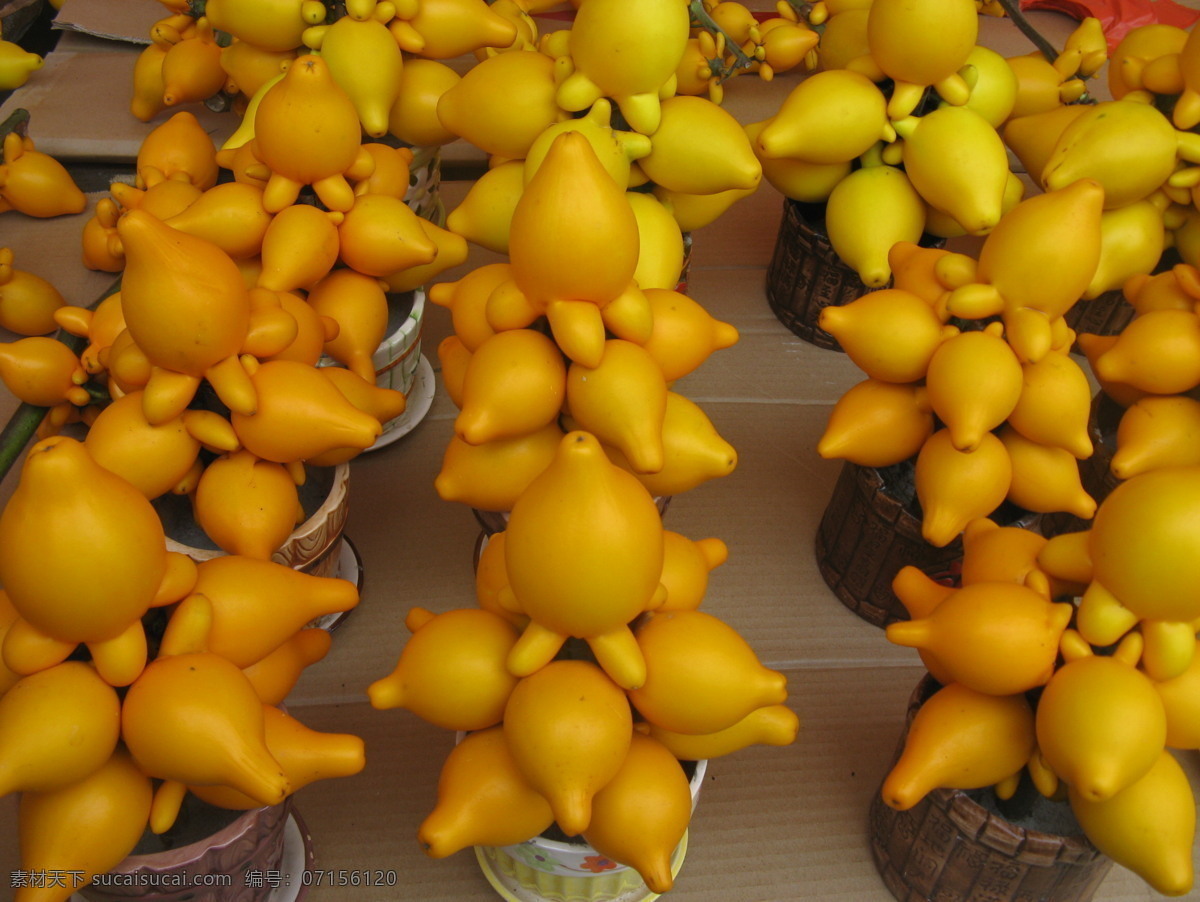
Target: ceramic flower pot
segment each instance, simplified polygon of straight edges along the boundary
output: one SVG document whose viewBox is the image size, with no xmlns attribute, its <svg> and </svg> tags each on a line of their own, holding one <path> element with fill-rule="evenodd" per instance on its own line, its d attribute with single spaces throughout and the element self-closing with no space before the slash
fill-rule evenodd
<svg viewBox="0 0 1200 902">
<path fill-rule="evenodd" d="M 916 502 L 912 460 L 884 468 L 864 467 L 846 461 L 820 521 L 814 543 L 818 567 L 826 583 L 844 605 L 866 621 L 882 628 L 895 621 L 910 619 L 908 614 L 890 586 L 896 573 L 905 565 L 916 566 L 933 579 L 953 584 L 957 577 L 963 554 L 962 541 L 957 538 L 942 548 L 932 545 L 922 537 L 919 506 Z M 1006 503 L 990 516 L 1001 525 L 1035 528 L 1042 517 Z"/>
<path fill-rule="evenodd" d="M 308 467 L 305 484 L 299 488 L 301 504 L 307 516 L 273 555 L 273 560 L 318 576 L 337 576 L 341 560 L 341 545 L 348 512 L 348 491 L 349 463 L 343 463 L 332 467 Z M 164 495 L 154 501 L 166 531 L 168 549 L 182 552 L 198 562 L 225 554 L 196 524 L 188 499 L 184 496 Z"/>
<path fill-rule="evenodd" d="M 272 900 L 296 902 L 306 895 L 305 872 L 311 870 L 313 859 L 311 839 L 290 799 L 276 806 L 240 811 L 215 808 L 189 795 L 174 828 L 159 836 L 148 831 L 136 849 L 123 862 L 78 891 L 86 902 L 261 902 Z"/>
<path fill-rule="evenodd" d="M 1016 902 L 1020 900 L 1053 900 L 1057 902 L 1086 902 L 1091 899 L 1112 867 L 1112 861 L 1097 850 L 1078 827 L 1067 803 L 1047 800 L 1025 781 L 1010 803 L 998 803 L 990 789 L 969 791 L 936 789 L 908 811 L 895 811 L 883 803 L 881 790 L 874 793 L 869 810 L 869 837 L 873 861 L 887 889 L 902 902 Z M 927 675 L 918 685 L 909 702 L 908 721 L 940 685 Z M 902 737 L 892 762 L 898 758 L 904 742 Z"/>
<path fill-rule="evenodd" d="M 499 895 L 510 902 L 645 902 L 660 897 L 648 889 L 636 870 L 612 861 L 582 842 L 542 835 L 519 845 L 500 847 L 476 847 L 476 857 L 486 878 Z M 694 810 L 707 768 L 707 761 L 684 763 L 691 768 L 690 783 Z M 686 832 L 672 858 L 672 872 L 677 875 L 686 854 L 687 838 Z"/>
</svg>

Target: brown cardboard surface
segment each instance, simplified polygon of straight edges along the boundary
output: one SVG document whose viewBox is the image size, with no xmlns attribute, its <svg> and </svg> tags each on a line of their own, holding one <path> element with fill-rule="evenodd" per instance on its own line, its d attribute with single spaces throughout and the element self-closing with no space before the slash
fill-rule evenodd
<svg viewBox="0 0 1200 902">
<path fill-rule="evenodd" d="M 109 40 L 126 42 L 134 44 L 146 44 L 150 42 L 149 32 L 153 24 L 169 15 L 169 11 L 156 0 L 65 0 L 55 17 L 53 28 L 82 33 Z"/>
</svg>

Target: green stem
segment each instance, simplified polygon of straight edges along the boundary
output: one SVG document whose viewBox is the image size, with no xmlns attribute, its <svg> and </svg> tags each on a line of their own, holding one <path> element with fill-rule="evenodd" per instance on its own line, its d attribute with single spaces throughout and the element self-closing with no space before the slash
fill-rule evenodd
<svg viewBox="0 0 1200 902">
<path fill-rule="evenodd" d="M 0 122 L 0 138 L 11 132 L 16 132 L 22 135 L 26 133 L 30 117 L 29 111 L 23 108 L 17 108 L 2 122 Z"/>
<path fill-rule="evenodd" d="M 48 408 L 32 405 L 22 402 L 18 407 L 0 432 L 0 482 L 4 479 L 33 437 L 48 412 Z M 77 354 L 85 345 L 85 339 L 59 330 L 54 337 Z M 120 289 L 121 278 L 119 275 L 110 286 L 87 307 L 93 309 Z"/>
<path fill-rule="evenodd" d="M 1032 42 L 1048 61 L 1052 63 L 1057 59 L 1058 52 L 1033 26 L 1024 15 L 1019 6 L 1019 0 L 997 0 L 1005 10 L 1009 17 L 1023 34 Z"/>
<path fill-rule="evenodd" d="M 721 70 L 722 80 L 730 76 L 735 68 L 747 68 L 752 65 L 754 61 L 748 57 L 740 47 L 712 18 L 704 7 L 703 0 L 689 0 L 689 11 L 693 19 L 699 26 L 712 33 L 721 33 L 725 38 L 726 51 L 732 54 L 737 63 L 728 71 Z"/>
</svg>

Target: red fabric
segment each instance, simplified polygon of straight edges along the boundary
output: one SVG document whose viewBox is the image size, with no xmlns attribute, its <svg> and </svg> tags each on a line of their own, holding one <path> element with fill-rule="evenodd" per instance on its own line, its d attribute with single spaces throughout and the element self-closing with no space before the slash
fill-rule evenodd
<svg viewBox="0 0 1200 902">
<path fill-rule="evenodd" d="M 1139 26 L 1157 23 L 1168 24 L 1188 29 L 1200 18 L 1200 11 L 1183 6 L 1171 0 L 1020 0 L 1020 10 L 1048 10 L 1060 12 L 1079 20 L 1092 16 L 1100 20 L 1110 53 L 1130 30 Z"/>
</svg>

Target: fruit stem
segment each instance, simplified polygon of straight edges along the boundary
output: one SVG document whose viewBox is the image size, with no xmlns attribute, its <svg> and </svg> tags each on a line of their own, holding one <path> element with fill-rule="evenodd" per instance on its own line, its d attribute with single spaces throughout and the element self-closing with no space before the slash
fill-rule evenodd
<svg viewBox="0 0 1200 902">
<path fill-rule="evenodd" d="M 744 53 L 738 45 L 711 16 L 705 8 L 702 0 L 689 0 L 689 11 L 693 22 L 711 33 L 724 35 L 726 51 L 734 57 L 735 62 L 729 67 L 722 66 L 719 71 L 714 73 L 723 81 L 733 75 L 735 69 L 748 68 L 754 61 Z"/>
<path fill-rule="evenodd" d="M 23 108 L 17 108 L 2 122 L 0 122 L 0 138 L 11 132 L 17 132 L 18 134 L 25 135 L 30 118 L 30 112 Z"/>
<path fill-rule="evenodd" d="M 997 0 L 1017 27 L 1037 48 L 1049 62 L 1053 63 L 1059 54 L 1057 50 L 1038 32 L 1024 15 L 1019 6 L 1019 0 Z"/>
<path fill-rule="evenodd" d="M 31 440 L 48 412 L 48 408 L 21 402 L 0 432 L 0 482 L 4 479 Z M 84 339 L 61 330 L 53 336 L 77 354 L 84 346 Z M 88 309 L 93 309 L 102 302 L 120 289 L 121 279 L 119 275 L 106 290 L 88 305 Z M 14 116 L 10 116 L 4 123 L 0 123 L 1 134 Z"/>
</svg>

